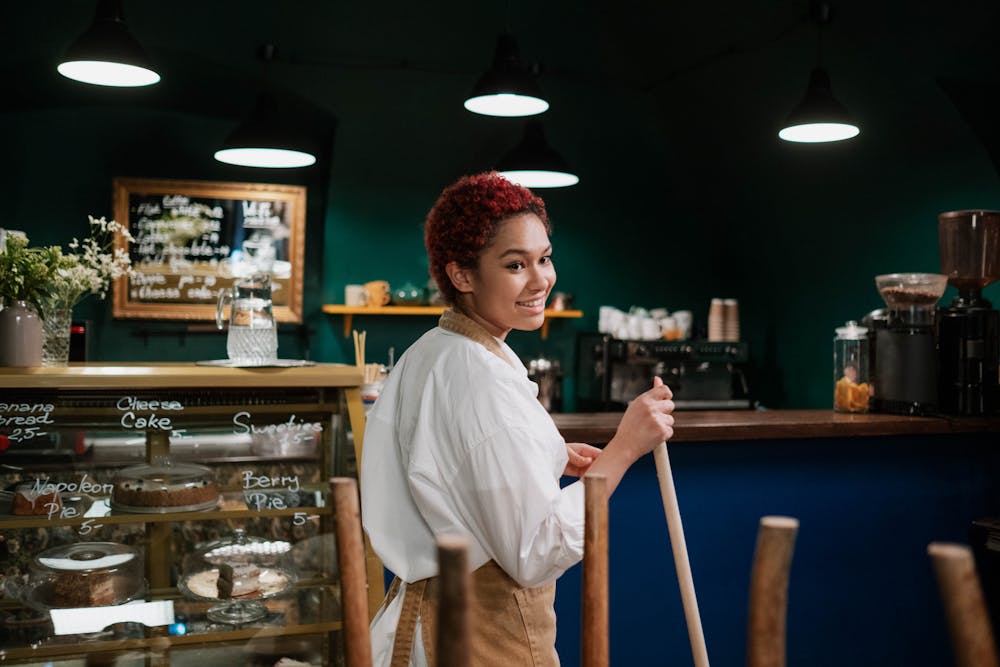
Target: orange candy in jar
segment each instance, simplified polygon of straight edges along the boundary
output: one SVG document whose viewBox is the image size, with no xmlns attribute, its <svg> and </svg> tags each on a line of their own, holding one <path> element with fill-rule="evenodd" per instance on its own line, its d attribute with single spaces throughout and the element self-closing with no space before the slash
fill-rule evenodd
<svg viewBox="0 0 1000 667">
<path fill-rule="evenodd" d="M 868 412 L 872 388 L 868 378 L 869 368 L 869 342 L 866 328 L 858 326 L 855 321 L 848 321 L 844 327 L 836 328 L 836 335 L 834 339 L 834 408 L 835 412 L 860 413 Z"/>
</svg>

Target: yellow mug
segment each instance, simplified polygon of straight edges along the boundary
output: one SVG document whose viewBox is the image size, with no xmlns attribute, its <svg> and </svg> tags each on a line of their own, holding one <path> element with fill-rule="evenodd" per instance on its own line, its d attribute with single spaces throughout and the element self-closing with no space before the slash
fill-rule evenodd
<svg viewBox="0 0 1000 667">
<path fill-rule="evenodd" d="M 365 283 L 364 287 L 368 295 L 367 305 L 371 306 L 386 306 L 390 301 L 390 287 L 388 281 L 378 280 Z"/>
</svg>

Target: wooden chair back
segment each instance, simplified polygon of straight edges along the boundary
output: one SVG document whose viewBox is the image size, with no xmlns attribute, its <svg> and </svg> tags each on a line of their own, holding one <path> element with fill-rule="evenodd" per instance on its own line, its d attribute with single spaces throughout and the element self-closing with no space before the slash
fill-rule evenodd
<svg viewBox="0 0 1000 667">
<path fill-rule="evenodd" d="M 747 667 L 784 667 L 786 663 L 786 625 L 789 575 L 799 523 L 796 518 L 777 516 L 764 516 L 760 520 L 751 576 L 749 604 Z"/>
<path fill-rule="evenodd" d="M 608 498 L 606 476 L 586 473 L 583 480 L 585 493 L 585 520 L 582 589 L 581 667 L 607 667 L 609 662 L 608 555 Z"/>
<path fill-rule="evenodd" d="M 997 650 L 990 620 L 971 549 L 965 545 L 935 542 L 928 545 L 928 552 L 934 567 L 948 625 L 957 667 L 998 667 Z"/>
<path fill-rule="evenodd" d="M 437 539 L 439 570 L 439 586 L 437 631 L 435 641 L 436 667 L 471 667 L 472 584 L 468 564 L 468 539 L 458 535 L 440 535 Z"/>
<path fill-rule="evenodd" d="M 360 511 L 360 502 L 357 482 L 354 478 L 337 477 L 330 480 L 334 505 L 337 558 L 341 582 L 342 616 L 346 663 L 347 667 L 372 667 L 372 653 L 369 629 L 369 609 L 366 570 L 366 559 Z"/>
</svg>

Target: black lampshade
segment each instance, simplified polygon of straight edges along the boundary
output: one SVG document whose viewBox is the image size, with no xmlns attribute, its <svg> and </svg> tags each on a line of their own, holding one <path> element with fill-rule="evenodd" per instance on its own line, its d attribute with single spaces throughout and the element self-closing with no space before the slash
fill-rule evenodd
<svg viewBox="0 0 1000 667">
<path fill-rule="evenodd" d="M 778 134 L 781 139 L 794 142 L 814 143 L 838 141 L 852 138 L 860 133 L 860 129 L 844 106 L 834 98 L 828 73 L 823 67 L 817 67 L 812 71 L 806 93 L 802 100 L 789 116 L 783 128 Z"/>
<path fill-rule="evenodd" d="M 273 93 L 260 93 L 249 116 L 231 133 L 215 156 L 218 161 L 241 166 L 283 168 L 310 166 L 316 162 L 315 141 L 301 129 L 302 125 L 283 113 L 278 99 Z"/>
<path fill-rule="evenodd" d="M 469 97 L 465 100 L 464 105 L 467 110 L 485 115 L 511 117 L 535 115 L 546 111 L 549 106 L 534 75 L 521 61 L 515 39 L 510 34 L 504 34 L 498 39 L 493 63 L 489 70 L 480 77 Z"/>
<path fill-rule="evenodd" d="M 123 87 L 135 87 L 156 84 L 161 76 L 155 71 L 147 54 L 137 40 L 130 34 L 124 20 L 121 0 L 99 0 L 93 23 L 71 46 L 57 69 L 62 75 L 81 82 L 99 85 Z"/>
<path fill-rule="evenodd" d="M 529 188 L 550 187 L 564 187 L 574 185 L 580 180 L 573 172 L 564 159 L 547 143 L 541 122 L 533 121 L 526 124 L 523 137 L 520 143 L 504 156 L 497 165 L 497 170 L 509 180 Z"/>
</svg>

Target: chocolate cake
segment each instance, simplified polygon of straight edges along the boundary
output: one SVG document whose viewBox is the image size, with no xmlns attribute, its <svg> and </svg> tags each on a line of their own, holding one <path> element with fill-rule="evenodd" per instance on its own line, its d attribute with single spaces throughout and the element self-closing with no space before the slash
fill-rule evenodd
<svg viewBox="0 0 1000 667">
<path fill-rule="evenodd" d="M 56 577 L 52 591 L 52 604 L 56 607 L 80 607 L 103 606 L 118 604 L 124 599 L 128 598 L 134 585 L 131 579 L 115 573 L 95 573 L 84 576 L 76 572 L 67 572 Z"/>
<path fill-rule="evenodd" d="M 261 572 L 257 566 L 252 564 L 232 565 L 224 563 L 219 565 L 219 570 L 217 583 L 218 597 L 222 599 L 244 597 L 249 597 L 259 594 L 260 586 L 259 580 Z"/>
<path fill-rule="evenodd" d="M 210 480 L 203 480 L 199 482 L 170 483 L 160 478 L 151 478 L 146 480 L 126 480 L 115 484 L 112 497 L 116 504 L 138 507 L 177 507 L 193 505 L 201 505 L 217 501 L 219 493 L 216 483 Z"/>
<path fill-rule="evenodd" d="M 103 542 L 81 542 L 50 548 L 37 555 L 32 563 L 32 579 L 36 584 L 33 589 L 38 596 L 37 601 L 50 607 L 96 607 L 122 604 L 139 594 L 142 588 L 142 564 L 137 551 L 131 547 L 117 543 Z"/>
<path fill-rule="evenodd" d="M 121 470 L 114 478 L 111 501 L 112 505 L 129 508 L 140 508 L 136 511 L 154 511 L 171 508 L 200 509 L 215 505 L 219 497 L 218 487 L 209 468 L 192 464 L 159 463 L 155 464 L 135 466 Z"/>
</svg>

